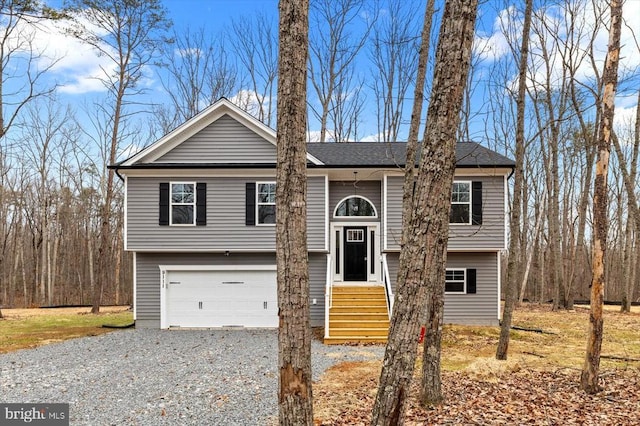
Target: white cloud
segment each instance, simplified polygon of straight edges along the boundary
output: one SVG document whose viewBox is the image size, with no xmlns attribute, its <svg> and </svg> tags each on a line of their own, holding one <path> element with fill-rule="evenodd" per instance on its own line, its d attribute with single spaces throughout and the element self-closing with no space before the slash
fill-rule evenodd
<svg viewBox="0 0 640 426">
<path fill-rule="evenodd" d="M 49 67 L 47 75 L 58 84 L 60 93 L 75 95 L 106 91 L 105 87 L 101 81 L 115 74 L 116 66 L 107 55 L 101 54 L 91 46 L 69 35 L 66 31 L 70 26 L 70 22 L 66 20 L 48 21 L 39 22 L 36 27 L 24 22 L 16 33 L 16 40 L 13 45 L 20 43 L 21 50 L 25 53 L 32 51 L 39 56 L 36 65 L 41 70 Z M 152 72 L 143 70 L 143 78 L 137 83 L 149 88 L 154 82 Z M 106 31 L 93 26 L 86 21 L 82 24 L 92 28 L 93 32 L 100 36 L 105 35 Z M 109 46 L 104 46 L 105 50 L 110 51 Z"/>
<path fill-rule="evenodd" d="M 636 119 L 637 110 L 637 106 L 623 107 L 619 107 L 616 105 L 614 113 L 614 127 L 619 137 L 622 137 L 622 135 L 633 133 L 629 131 L 634 128 Z"/>
<path fill-rule="evenodd" d="M 360 141 L 363 142 L 379 142 L 384 141 L 384 134 L 382 133 L 376 133 L 378 134 L 373 134 L 367 135 L 361 138 Z"/>
<path fill-rule="evenodd" d="M 321 132 L 318 130 L 312 130 L 307 132 L 307 141 L 311 143 L 313 143 L 320 142 L 320 138 Z"/>
<path fill-rule="evenodd" d="M 272 101 L 271 98 L 251 90 L 245 90 L 241 90 L 235 95 L 229 98 L 230 101 L 255 117 L 261 120 L 266 116 L 267 116 L 272 105 Z"/>
<path fill-rule="evenodd" d="M 37 57 L 35 64 L 39 70 L 49 69 L 47 74 L 60 85 L 59 89 L 61 93 L 79 94 L 106 90 L 97 78 L 104 76 L 104 71 L 114 67 L 106 57 L 100 57 L 94 49 L 65 33 L 65 28 L 69 27 L 69 21 L 42 21 L 36 26 L 23 22 L 16 32 L 16 40 L 10 45 L 18 48 L 24 54 L 32 54 Z"/>
<path fill-rule="evenodd" d="M 504 33 L 505 31 L 512 32 L 514 27 L 521 27 L 522 18 L 518 13 L 514 6 L 509 7 L 509 8 L 502 10 L 494 20 L 491 33 L 486 34 L 480 33 L 476 34 L 473 44 L 473 50 L 474 54 L 483 60 L 493 61 L 498 59 L 509 53 L 509 41 Z"/>
</svg>

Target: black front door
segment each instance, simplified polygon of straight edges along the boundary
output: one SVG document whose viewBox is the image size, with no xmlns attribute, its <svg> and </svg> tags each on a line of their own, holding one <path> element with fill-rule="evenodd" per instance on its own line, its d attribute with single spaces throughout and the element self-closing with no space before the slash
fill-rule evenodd
<svg viewBox="0 0 640 426">
<path fill-rule="evenodd" d="M 344 227 L 344 281 L 367 281 L 367 227 Z"/>
</svg>

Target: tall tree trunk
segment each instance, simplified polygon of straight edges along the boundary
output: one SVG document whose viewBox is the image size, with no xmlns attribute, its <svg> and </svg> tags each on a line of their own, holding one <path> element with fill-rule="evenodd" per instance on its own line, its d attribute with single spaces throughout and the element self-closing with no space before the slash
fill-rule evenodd
<svg viewBox="0 0 640 426">
<path fill-rule="evenodd" d="M 86 240 L 88 256 L 88 268 L 90 288 L 93 296 L 97 293 L 96 288 L 97 284 L 95 278 L 95 268 L 93 248 L 92 240 L 93 238 L 93 234 L 90 230 L 90 226 L 87 226 L 88 229 L 87 234 L 87 240 Z M 82 288 L 81 293 L 82 295 Z M 83 303 L 83 301 L 80 302 Z"/>
<path fill-rule="evenodd" d="M 444 274 L 452 183 L 455 166 L 455 133 L 459 123 L 459 115 L 470 62 L 474 26 L 477 9 L 477 1 L 450 0 L 446 2 L 436 54 L 433 88 L 427 115 L 427 128 L 419 168 L 417 172 L 414 196 L 414 213 L 404 226 L 396 291 L 396 301 L 390 324 L 390 330 L 372 417 L 372 425 L 395 425 L 403 423 L 405 404 L 409 393 L 417 352 L 417 337 L 428 291 L 434 306 L 434 322 L 428 323 L 427 327 L 433 329 L 441 327 L 441 313 L 444 288 Z M 440 342 L 433 342 L 438 353 L 430 353 L 438 364 L 434 370 L 439 372 Z"/>
<path fill-rule="evenodd" d="M 638 93 L 634 132 L 634 142 L 631 154 L 631 163 L 628 170 L 624 155 L 618 139 L 615 134 L 612 134 L 612 139 L 627 195 L 628 221 L 634 222 L 636 238 L 640 237 L 640 208 L 635 191 L 637 171 L 638 159 L 640 152 L 640 90 Z M 621 312 L 631 312 L 631 305 L 635 283 L 635 268 L 631 272 L 631 276 L 627 276 L 627 283 L 622 301 Z M 636 259 L 633 264 L 638 260 Z"/>
<path fill-rule="evenodd" d="M 308 0 L 279 0 L 279 57 L 278 61 L 279 77 L 277 100 L 277 168 L 276 201 L 276 245 L 279 317 L 279 419 L 281 425 L 313 425 L 312 400 L 311 347 L 308 260 L 306 222 L 306 193 L 307 189 L 306 170 L 306 88 L 307 74 L 306 61 L 308 53 Z"/>
<path fill-rule="evenodd" d="M 623 274 L 621 278 L 623 285 L 621 303 L 621 312 L 629 313 L 631 310 L 631 304 L 633 296 L 633 283 L 635 282 L 636 270 L 636 257 L 633 249 L 634 233 L 634 225 L 632 219 L 632 213 L 628 212 L 625 230 L 624 260 L 622 264 L 622 269 L 627 272 Z"/>
<path fill-rule="evenodd" d="M 591 289 L 591 300 L 588 337 L 585 360 L 581 376 L 581 388 L 588 393 L 595 393 L 601 390 L 598 382 L 599 368 L 603 331 L 603 311 L 605 280 L 605 271 L 604 262 L 606 250 L 608 226 L 607 216 L 608 204 L 608 168 L 614 113 L 614 101 L 618 78 L 617 74 L 620 50 L 620 39 L 622 19 L 622 0 L 611 0 L 611 21 L 608 50 L 603 75 L 604 92 L 601 106 L 602 110 L 598 141 L 598 155 L 595 178 L 593 207 L 594 211 L 592 264 L 593 270 Z"/>
<path fill-rule="evenodd" d="M 429 55 L 432 20 L 435 0 L 428 0 L 425 12 L 419 54 L 416 82 L 414 89 L 414 101 L 413 105 L 409 132 L 406 149 L 405 172 L 403 191 L 403 229 L 410 220 L 413 212 L 413 194 L 415 178 L 416 160 L 416 156 L 418 145 L 418 140 L 423 104 L 427 64 Z M 392 141 L 396 139 L 387 138 L 386 141 Z"/>
<path fill-rule="evenodd" d="M 520 243 L 521 235 L 520 231 L 522 190 L 524 179 L 524 165 L 525 143 L 524 131 L 526 86 L 527 82 L 527 66 L 529 46 L 529 37 L 531 22 L 533 0 L 526 0 L 518 78 L 518 91 L 516 100 L 517 110 L 517 117 L 515 141 L 516 148 L 515 153 L 515 177 L 513 193 L 513 203 L 511 208 L 510 227 L 510 241 L 505 292 L 505 301 L 502 319 L 500 336 L 495 359 L 506 360 L 508 350 L 512 320 L 512 315 L 515 303 L 520 272 L 518 261 L 520 257 Z"/>
<path fill-rule="evenodd" d="M 536 219 L 532 235 L 534 247 L 531 248 L 526 255 L 525 268 L 521 281 L 518 299 L 518 304 L 522 304 L 529 277 L 532 262 L 534 253 L 538 250 L 535 249 L 540 237 L 540 230 L 543 219 L 543 209 L 544 201 L 543 201 L 538 204 L 536 211 Z M 546 197 L 546 194 L 543 199 Z"/>
</svg>

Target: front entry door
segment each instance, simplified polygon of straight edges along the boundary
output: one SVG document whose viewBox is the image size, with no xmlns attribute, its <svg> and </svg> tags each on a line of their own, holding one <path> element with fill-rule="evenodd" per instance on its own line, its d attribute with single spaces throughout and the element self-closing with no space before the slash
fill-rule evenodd
<svg viewBox="0 0 640 426">
<path fill-rule="evenodd" d="M 344 281 L 367 281 L 367 267 L 368 263 L 367 258 L 367 227 L 344 227 Z"/>
</svg>

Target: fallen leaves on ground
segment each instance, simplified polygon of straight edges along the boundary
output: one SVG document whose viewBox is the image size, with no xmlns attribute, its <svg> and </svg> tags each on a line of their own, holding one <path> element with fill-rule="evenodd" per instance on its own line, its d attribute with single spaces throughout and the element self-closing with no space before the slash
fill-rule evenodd
<svg viewBox="0 0 640 426">
<path fill-rule="evenodd" d="M 445 401 L 443 405 L 427 409 L 420 407 L 416 398 L 418 391 L 418 379 L 414 382 L 407 408 L 405 425 L 579 425 L 640 425 L 640 370 L 633 368 L 602 371 L 600 377 L 603 391 L 595 395 L 588 395 L 579 388 L 580 370 L 563 368 L 554 371 L 542 371 L 524 368 L 499 373 L 490 377 L 475 377 L 464 371 L 444 372 L 442 385 Z M 316 425 L 366 425 L 370 423 L 378 378 L 371 374 L 377 370 L 367 363 L 349 363 L 349 365 L 337 365 L 325 374 L 341 374 L 349 382 L 359 382 L 358 386 L 347 385 L 340 390 L 336 389 L 337 376 L 326 382 L 322 380 L 314 386 L 314 399 L 323 406 L 328 401 L 332 411 L 317 410 Z M 322 383 L 335 383 L 328 387 Z"/>
</svg>

